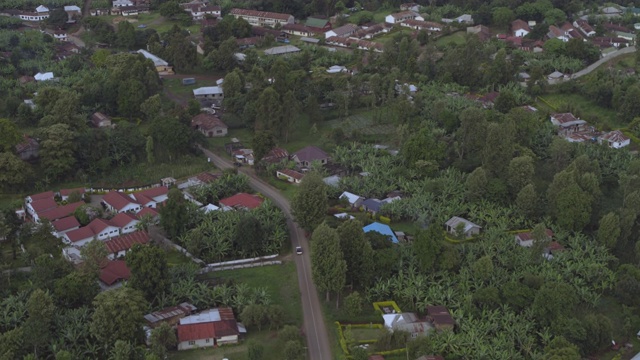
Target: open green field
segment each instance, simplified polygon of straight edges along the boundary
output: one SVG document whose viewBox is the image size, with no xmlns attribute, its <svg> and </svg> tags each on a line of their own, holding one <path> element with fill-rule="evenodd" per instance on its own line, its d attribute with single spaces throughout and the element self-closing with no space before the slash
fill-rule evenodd
<svg viewBox="0 0 640 360">
<path fill-rule="evenodd" d="M 214 80 L 205 79 L 201 80 L 196 77 L 196 83 L 192 85 L 182 85 L 182 79 L 174 78 L 163 78 L 162 81 L 164 89 L 165 90 L 171 93 L 182 96 L 187 96 L 192 99 L 193 95 L 193 90 L 197 88 L 211 86 L 216 86 L 216 81 Z"/>
<path fill-rule="evenodd" d="M 449 35 L 443 36 L 439 38 L 436 42 L 436 45 L 439 47 L 445 46 L 451 44 L 458 44 L 456 45 L 464 44 L 465 40 L 466 33 L 463 31 L 459 31 Z"/>
<path fill-rule="evenodd" d="M 376 328 L 352 328 L 351 331 L 352 335 L 355 340 L 360 341 L 373 340 L 378 338 L 380 334 L 381 330 Z"/>
<path fill-rule="evenodd" d="M 332 128 L 342 128 L 344 132 L 348 135 L 355 131 L 364 135 L 380 135 L 391 134 L 395 132 L 395 128 L 393 125 L 385 124 L 376 124 L 370 113 L 364 113 L 360 114 L 352 115 L 341 120 L 336 119 L 326 122 Z"/>
<path fill-rule="evenodd" d="M 595 103 L 582 95 L 574 93 L 570 94 L 553 93 L 543 96 L 544 100 L 552 105 L 550 106 L 539 100 L 535 103 L 542 109 L 546 109 L 553 112 L 563 108 L 568 105 L 573 109 L 574 114 L 586 120 L 601 130 L 606 128 L 617 129 L 625 126 L 620 122 L 615 110 L 604 108 Z"/>
<path fill-rule="evenodd" d="M 271 303 L 283 305 L 285 312 L 285 324 L 301 326 L 302 322 L 302 311 L 300 294 L 296 272 L 295 263 L 287 261 L 280 265 L 266 266 L 215 272 L 208 273 L 207 276 L 211 278 L 224 279 L 246 284 L 251 288 L 261 287 L 265 288 L 270 296 Z"/>
<path fill-rule="evenodd" d="M 155 164 L 139 163 L 115 168 L 110 174 L 99 179 L 89 179 L 92 186 L 103 186 L 107 187 L 143 185 L 159 182 L 161 178 L 168 177 L 173 177 L 178 179 L 190 176 L 211 169 L 212 165 L 207 163 L 207 159 L 202 156 L 185 156 L 168 163 Z"/>
<path fill-rule="evenodd" d="M 196 33 L 200 30 L 200 25 L 195 22 L 191 25 L 187 27 L 185 27 L 179 22 L 167 19 L 162 16 L 157 12 L 153 12 L 149 14 L 139 14 L 136 22 L 132 22 L 136 27 L 140 25 L 145 25 L 146 27 L 154 29 L 160 33 L 166 32 L 170 30 L 174 25 L 177 25 L 184 29 L 186 29 L 191 33 Z"/>
</svg>

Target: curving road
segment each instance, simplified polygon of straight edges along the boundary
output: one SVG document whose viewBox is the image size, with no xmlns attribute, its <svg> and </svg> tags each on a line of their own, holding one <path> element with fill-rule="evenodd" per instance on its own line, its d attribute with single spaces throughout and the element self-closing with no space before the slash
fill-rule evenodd
<svg viewBox="0 0 640 360">
<path fill-rule="evenodd" d="M 307 339 L 308 353 L 308 360 L 326 360 L 332 358 L 331 349 L 317 290 L 312 280 L 309 244 L 302 229 L 294 222 L 289 201 L 275 189 L 254 175 L 241 168 L 238 170 L 250 178 L 250 186 L 256 191 L 271 199 L 285 214 L 293 248 L 300 245 L 305 250 L 301 256 L 295 256 L 295 260 L 302 302 L 304 331 Z M 235 168 L 232 163 L 208 150 L 200 147 L 203 152 L 215 166 L 221 169 Z"/>
</svg>

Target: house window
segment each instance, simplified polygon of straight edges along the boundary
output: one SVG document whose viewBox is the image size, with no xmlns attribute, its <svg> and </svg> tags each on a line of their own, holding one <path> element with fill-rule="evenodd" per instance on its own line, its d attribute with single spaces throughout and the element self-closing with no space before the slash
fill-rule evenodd
<svg viewBox="0 0 640 360">
<path fill-rule="evenodd" d="M 411 337 L 415 339 L 415 337 L 416 339 L 418 334 L 417 333 L 413 333 L 412 332 Z"/>
<path fill-rule="evenodd" d="M 210 343 L 210 340 L 212 339 L 206 339 L 205 341 L 206 343 Z"/>
<path fill-rule="evenodd" d="M 195 341 L 189 341 L 189 345 L 195 345 Z"/>
</svg>

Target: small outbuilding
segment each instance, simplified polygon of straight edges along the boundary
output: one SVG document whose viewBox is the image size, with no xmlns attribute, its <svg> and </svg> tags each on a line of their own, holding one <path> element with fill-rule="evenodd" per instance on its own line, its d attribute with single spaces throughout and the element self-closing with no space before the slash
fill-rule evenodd
<svg viewBox="0 0 640 360">
<path fill-rule="evenodd" d="M 479 234 L 482 228 L 482 227 L 470 221 L 460 217 L 454 216 L 445 223 L 447 232 L 454 235 L 458 235 L 458 230 L 461 229 L 464 236 L 468 238 Z"/>
</svg>

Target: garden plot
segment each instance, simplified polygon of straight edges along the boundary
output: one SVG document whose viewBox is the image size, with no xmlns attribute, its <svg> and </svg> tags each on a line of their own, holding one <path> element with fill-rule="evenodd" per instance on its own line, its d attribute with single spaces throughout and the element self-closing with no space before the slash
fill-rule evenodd
<svg viewBox="0 0 640 360">
<path fill-rule="evenodd" d="M 376 135 L 389 134 L 395 132 L 395 128 L 393 125 L 385 124 L 377 124 L 370 117 L 363 115 L 353 115 L 341 120 L 330 120 L 328 123 L 332 129 L 341 128 L 346 134 L 350 134 L 355 131 L 364 135 Z"/>
</svg>

